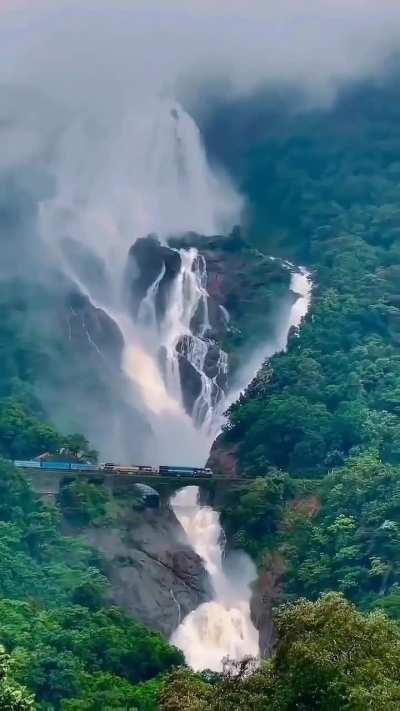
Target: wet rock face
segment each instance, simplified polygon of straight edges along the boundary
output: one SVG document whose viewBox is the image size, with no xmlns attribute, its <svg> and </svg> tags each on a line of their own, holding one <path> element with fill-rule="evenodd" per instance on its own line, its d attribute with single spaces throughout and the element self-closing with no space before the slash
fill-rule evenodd
<svg viewBox="0 0 400 711">
<path fill-rule="evenodd" d="M 101 309 L 94 306 L 87 297 L 76 291 L 72 291 L 66 295 L 65 304 L 66 336 L 81 353 L 89 349 L 92 354 L 93 350 L 101 357 L 118 367 L 121 363 L 124 342 L 122 334 L 116 323 Z"/>
<path fill-rule="evenodd" d="M 262 658 L 268 658 L 272 656 L 277 640 L 277 634 L 273 619 L 273 608 L 281 600 L 285 567 L 283 559 L 278 555 L 272 554 L 268 561 L 267 567 L 254 584 L 252 597 L 250 605 L 251 611 L 251 616 L 254 626 L 259 630 L 260 636 L 260 653 Z"/>
<path fill-rule="evenodd" d="M 156 297 L 156 314 L 159 321 L 164 316 L 168 297 L 168 292 L 181 267 L 181 260 L 179 252 L 160 243 L 156 237 L 152 236 L 138 239 L 130 248 L 126 273 L 126 281 L 128 293 L 128 298 L 133 318 L 137 317 L 139 308 L 149 289 L 162 274 Z"/>
<path fill-rule="evenodd" d="M 226 442 L 221 434 L 214 442 L 212 446 L 207 464 L 216 475 L 225 476 L 229 478 L 233 478 L 239 475 L 238 446 L 234 443 Z"/>
<path fill-rule="evenodd" d="M 102 554 L 106 561 L 107 571 L 111 586 L 110 600 L 149 627 L 169 638 L 180 622 L 186 615 L 211 597 L 209 580 L 200 558 L 189 546 L 184 543 L 183 532 L 173 514 L 168 508 L 159 512 L 147 512 L 139 525 L 124 529 L 90 529 L 83 533 L 86 540 Z"/>
<path fill-rule="evenodd" d="M 24 308 L 26 337 L 37 345 L 38 356 L 32 364 L 32 377 L 37 395 L 46 414 L 61 431 L 81 431 L 99 452 L 101 458 L 131 461 L 138 457 L 151 435 L 149 427 L 136 406 L 135 394 L 122 369 L 123 337 L 117 324 L 105 311 L 94 306 L 88 297 L 80 292 L 76 285 L 58 270 L 47 273 L 42 284 L 33 282 L 24 286 L 16 285 L 18 301 L 11 297 L 7 308 L 11 317 L 15 309 Z M 14 289 L 10 283 L 10 298 Z"/>
<path fill-rule="evenodd" d="M 179 365 L 180 380 L 182 385 L 182 396 L 185 409 L 188 414 L 192 414 L 195 403 L 201 393 L 202 387 L 201 376 L 198 370 L 190 363 L 185 354 L 186 346 L 184 339 L 181 340 L 177 347 L 179 355 L 178 361 Z"/>
</svg>

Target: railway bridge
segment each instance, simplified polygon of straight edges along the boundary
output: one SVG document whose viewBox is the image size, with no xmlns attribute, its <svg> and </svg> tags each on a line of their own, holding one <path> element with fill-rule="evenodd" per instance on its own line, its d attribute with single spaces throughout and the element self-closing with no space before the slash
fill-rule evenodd
<svg viewBox="0 0 400 711">
<path fill-rule="evenodd" d="M 190 476 L 180 476 L 180 477 L 146 473 L 119 473 L 102 469 L 91 471 L 65 471 L 53 469 L 24 468 L 19 470 L 30 482 L 34 491 L 43 498 L 50 500 L 55 500 L 62 487 L 76 480 L 82 480 L 104 486 L 111 495 L 122 495 L 134 489 L 136 483 L 146 484 L 152 487 L 159 493 L 161 506 L 167 505 L 169 499 L 177 489 L 187 486 L 199 486 L 204 502 L 217 508 L 221 504 L 224 493 L 227 489 L 241 491 L 249 485 L 249 478 L 230 478 L 215 476 L 209 478 Z"/>
</svg>

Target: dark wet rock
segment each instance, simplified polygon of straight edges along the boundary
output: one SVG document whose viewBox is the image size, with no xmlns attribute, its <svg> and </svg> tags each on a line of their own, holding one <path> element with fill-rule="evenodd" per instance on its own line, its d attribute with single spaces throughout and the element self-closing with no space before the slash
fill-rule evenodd
<svg viewBox="0 0 400 711">
<path fill-rule="evenodd" d="M 183 402 L 186 412 L 191 415 L 192 414 L 194 405 L 202 390 L 202 383 L 200 374 L 186 358 L 183 352 L 179 356 L 179 364 L 180 378 L 182 386 L 182 392 Z"/>
<path fill-rule="evenodd" d="M 61 243 L 62 250 L 65 257 L 73 271 L 78 275 L 80 282 L 87 285 L 92 295 L 101 301 L 106 300 L 111 291 L 110 281 L 107 272 L 106 266 L 103 260 L 96 255 L 94 251 L 89 248 L 84 244 L 70 237 L 65 237 Z"/>
<path fill-rule="evenodd" d="M 235 477 L 239 475 L 238 448 L 237 444 L 225 440 L 224 435 L 219 435 L 214 442 L 212 446 L 207 464 L 217 476 L 225 476 L 229 478 Z"/>
<path fill-rule="evenodd" d="M 177 345 L 177 351 L 179 355 L 179 362 L 180 374 L 184 404 L 186 411 L 192 415 L 193 407 L 202 390 L 202 379 L 199 370 L 193 366 L 188 357 L 188 351 L 194 347 L 194 339 L 189 336 L 184 336 Z M 220 394 L 220 390 L 225 388 L 227 384 L 227 374 L 221 366 L 221 351 L 218 345 L 212 340 L 205 338 L 201 347 L 204 348 L 205 354 L 203 367 L 203 371 L 206 376 L 214 381 L 212 385 L 211 396 L 212 401 L 216 403 Z"/>
<path fill-rule="evenodd" d="M 89 350 L 91 354 L 95 351 L 99 357 L 104 359 L 120 368 L 124 343 L 122 334 L 118 326 L 112 318 L 103 310 L 94 306 L 88 297 L 77 291 L 71 291 L 65 298 L 65 325 L 66 331 L 65 335 L 79 351 L 82 355 L 85 350 Z"/>
<path fill-rule="evenodd" d="M 278 554 L 271 554 L 266 564 L 266 568 L 261 574 L 253 586 L 253 592 L 250 604 L 251 617 L 254 625 L 259 632 L 260 653 L 262 658 L 269 658 L 273 654 L 277 639 L 276 629 L 273 620 L 273 607 L 277 605 L 281 602 L 282 590 L 282 582 L 285 571 L 285 565 L 283 560 Z"/>
<path fill-rule="evenodd" d="M 217 379 L 216 382 L 220 387 L 225 388 L 226 384 L 226 374 L 221 371 L 221 353 L 220 349 L 217 344 L 210 342 L 208 347 L 204 365 L 204 370 L 208 377 Z"/>
<path fill-rule="evenodd" d="M 186 543 L 184 533 L 174 515 L 168 508 L 157 512 L 149 512 L 142 514 L 141 521 L 121 528 L 87 529 L 84 533 L 85 539 L 100 552 L 106 561 L 106 571 L 110 581 L 110 601 L 117 605 L 152 629 L 156 630 L 168 638 L 186 615 L 211 597 L 209 579 L 200 558 Z"/>
<path fill-rule="evenodd" d="M 161 319 L 165 313 L 169 290 L 181 267 L 181 259 L 178 251 L 161 244 L 157 238 L 153 236 L 138 239 L 130 248 L 126 273 L 126 280 L 129 304 L 131 309 L 132 315 L 136 318 L 141 304 L 151 286 L 161 274 L 162 270 L 165 270 L 157 291 L 155 304 L 157 317 Z"/>
</svg>

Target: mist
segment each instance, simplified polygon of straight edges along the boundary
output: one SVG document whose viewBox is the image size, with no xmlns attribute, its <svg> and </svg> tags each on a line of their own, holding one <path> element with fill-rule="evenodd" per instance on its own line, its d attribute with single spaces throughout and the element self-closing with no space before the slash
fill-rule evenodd
<svg viewBox="0 0 400 711">
<path fill-rule="evenodd" d="M 38 384 L 38 395 L 58 426 L 83 428 L 104 454 L 148 463 L 149 450 L 158 462 L 160 454 L 150 447 L 138 454 L 151 429 L 157 430 L 165 410 L 165 426 L 157 436 L 160 449 L 173 453 L 180 434 L 185 431 L 182 459 L 195 464 L 205 460 L 210 440 L 198 435 L 186 418 L 170 416 L 175 406 L 154 375 L 156 352 L 144 351 L 140 333 L 127 323 L 123 291 L 128 252 L 135 240 L 153 231 L 162 238 L 192 230 L 205 235 L 226 233 L 240 220 L 245 202 L 229 176 L 207 156 L 197 124 L 203 124 L 216 105 L 238 98 L 246 103 L 261 92 L 278 89 L 290 92 L 303 108 L 330 107 L 341 88 L 356 80 L 384 77 L 389 60 L 398 50 L 400 42 L 400 8 L 390 1 L 354 0 L 286 0 L 277 6 L 256 0 L 182 1 L 174 0 L 56 0 L 0 0 L 0 91 L 0 188 L 1 279 L 19 278 L 40 283 L 40 296 L 31 297 L 27 313 L 28 327 L 39 339 L 58 329 L 69 349 L 86 347 L 90 352 L 85 369 L 82 360 L 61 358 L 58 342 L 49 355 L 54 363 L 51 385 L 46 372 Z M 66 393 L 75 377 L 68 404 L 57 393 Z M 100 385 L 92 382 L 88 374 L 99 372 Z M 52 304 L 52 318 L 38 303 Z"/>
<path fill-rule="evenodd" d="M 170 95 L 179 92 L 195 95 L 198 85 L 211 80 L 225 83 L 231 92 L 249 93 L 266 83 L 288 84 L 297 87 L 301 86 L 316 100 L 329 101 L 340 82 L 380 73 L 385 60 L 398 49 L 400 36 L 400 8 L 390 0 L 296 0 L 285 0 L 278 5 L 260 0 L 190 0 L 184 3 L 177 0 L 99 0 L 95 3 L 76 0 L 35 0 L 30 2 L 3 0 L 0 10 L 1 15 L 0 36 L 2 51 L 0 81 L 33 87 L 50 95 L 74 111 L 78 108 L 112 113 L 146 96 L 162 93 Z"/>
</svg>

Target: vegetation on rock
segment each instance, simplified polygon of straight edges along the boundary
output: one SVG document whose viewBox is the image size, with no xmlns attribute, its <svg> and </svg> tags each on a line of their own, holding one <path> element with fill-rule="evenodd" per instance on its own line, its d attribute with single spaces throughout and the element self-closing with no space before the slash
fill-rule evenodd
<svg viewBox="0 0 400 711">
<path fill-rule="evenodd" d="M 77 539 L 64 537 L 60 530 L 61 518 L 56 508 L 43 505 L 18 473 L 5 461 L 0 466 L 0 641 L 10 656 L 9 662 L 13 683 L 4 681 L 4 692 L 21 699 L 21 705 L 0 707 L 24 711 L 32 707 L 29 694 L 35 694 L 37 709 L 124 708 L 149 709 L 149 698 L 154 697 L 154 688 L 142 684 L 183 661 L 181 653 L 171 647 L 158 635 L 149 631 L 117 609 L 106 607 L 107 579 L 101 571 L 101 562 L 91 549 Z M 23 685 L 29 690 L 25 697 L 18 684 Z M 0 701 L 3 683 L 0 678 Z"/>
</svg>

